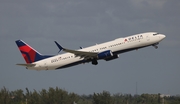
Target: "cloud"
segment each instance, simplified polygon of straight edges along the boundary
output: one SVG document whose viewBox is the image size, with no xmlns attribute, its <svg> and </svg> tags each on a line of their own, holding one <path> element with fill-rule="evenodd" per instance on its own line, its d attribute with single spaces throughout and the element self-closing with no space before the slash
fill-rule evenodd
<svg viewBox="0 0 180 104">
<path fill-rule="evenodd" d="M 165 3 L 169 0 L 130 0 L 130 1 L 134 7 L 138 8 L 139 9 L 149 8 L 154 9 L 163 9 L 165 5 Z"/>
</svg>

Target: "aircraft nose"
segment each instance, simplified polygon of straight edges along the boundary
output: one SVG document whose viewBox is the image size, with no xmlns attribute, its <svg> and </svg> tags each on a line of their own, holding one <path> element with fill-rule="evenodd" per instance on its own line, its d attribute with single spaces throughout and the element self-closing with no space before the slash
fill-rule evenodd
<svg viewBox="0 0 180 104">
<path fill-rule="evenodd" d="M 161 34 L 162 39 L 166 38 L 166 36 L 162 34 L 162 36 Z"/>
<path fill-rule="evenodd" d="M 166 38 L 167 37 L 163 34 L 160 34 L 159 37 L 162 41 L 165 37 Z"/>
</svg>

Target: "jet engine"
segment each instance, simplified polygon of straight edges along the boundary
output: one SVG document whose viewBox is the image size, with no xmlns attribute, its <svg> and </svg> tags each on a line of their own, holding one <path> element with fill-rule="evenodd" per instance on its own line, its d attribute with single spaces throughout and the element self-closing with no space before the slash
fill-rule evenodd
<svg viewBox="0 0 180 104">
<path fill-rule="evenodd" d="M 119 58 L 119 55 L 114 55 L 112 56 L 104 59 L 107 61 L 108 61 Z"/>
<path fill-rule="evenodd" d="M 105 50 L 107 51 L 100 52 L 98 55 L 98 59 L 105 59 L 109 57 L 112 57 L 113 55 L 112 51 L 110 50 Z"/>
</svg>

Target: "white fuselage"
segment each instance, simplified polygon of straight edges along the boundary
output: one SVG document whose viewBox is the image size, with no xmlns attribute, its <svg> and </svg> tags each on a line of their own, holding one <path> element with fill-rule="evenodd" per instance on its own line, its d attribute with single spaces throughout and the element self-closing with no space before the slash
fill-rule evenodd
<svg viewBox="0 0 180 104">
<path fill-rule="evenodd" d="M 146 47 L 148 46 L 155 45 L 165 38 L 165 35 L 156 33 L 157 32 L 150 32 L 146 33 L 138 34 L 122 38 L 118 38 L 114 40 L 107 42 L 99 44 L 81 49 L 77 50 L 79 51 L 92 52 L 102 52 L 106 50 L 110 50 L 114 53 L 113 54 L 119 55 L 118 54 L 126 52 L 140 48 Z M 34 61 L 35 66 L 31 67 L 27 67 L 28 69 L 43 70 L 50 70 L 63 68 L 68 67 L 79 64 L 84 63 L 89 61 L 84 60 L 84 58 L 78 57 L 71 53 L 63 53 L 65 54 L 60 54 L 46 59 L 35 62 Z"/>
</svg>

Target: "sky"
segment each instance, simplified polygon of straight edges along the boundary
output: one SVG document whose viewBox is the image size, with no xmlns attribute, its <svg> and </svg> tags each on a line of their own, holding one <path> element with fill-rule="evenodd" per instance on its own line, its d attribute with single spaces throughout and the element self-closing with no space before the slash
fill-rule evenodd
<svg viewBox="0 0 180 104">
<path fill-rule="evenodd" d="M 175 95 L 180 94 L 180 74 L 180 66 L 179 62 L 180 56 L 180 36 L 179 32 L 180 22 L 180 15 L 179 11 L 180 7 L 180 0 L 49 0 L 18 0 L 14 1 L 10 0 L 1 0 L 0 3 L 0 64 L 0 88 L 5 87 L 11 91 L 19 89 L 25 90 L 26 86 L 30 90 L 35 90 L 40 91 L 43 89 L 47 89 L 50 87 L 58 87 L 67 91 L 79 94 L 90 94 L 102 92 L 103 90 L 108 91 L 112 94 L 120 93 L 125 94 L 136 94 L 136 82 L 137 84 L 137 93 L 140 94 L 146 93 L 153 94 L 158 94 L 156 93 Z M 166 35 L 166 38 L 159 44 L 159 48 L 149 47 L 121 54 L 119 58 L 108 62 L 101 60 L 97 66 L 95 66 L 90 63 L 75 66 L 63 69 L 47 71 L 40 71 L 28 70 L 23 67 L 16 66 L 17 63 L 25 63 L 15 43 L 16 40 L 21 39 L 30 45 L 42 54 L 57 55 L 59 50 L 58 49 L 54 42 L 55 40 L 65 47 L 71 49 L 78 49 L 80 46 L 85 47 L 112 40 L 118 38 L 145 32 L 158 32 Z"/>
</svg>

